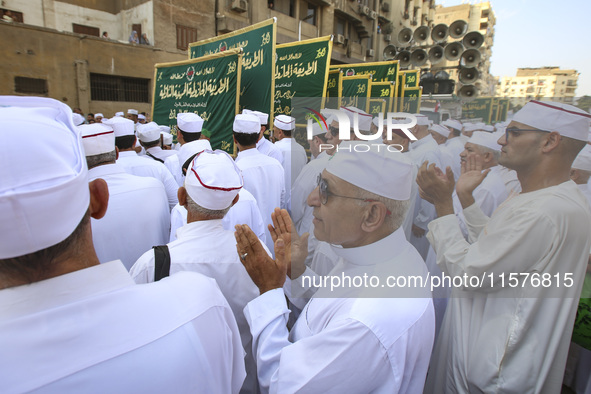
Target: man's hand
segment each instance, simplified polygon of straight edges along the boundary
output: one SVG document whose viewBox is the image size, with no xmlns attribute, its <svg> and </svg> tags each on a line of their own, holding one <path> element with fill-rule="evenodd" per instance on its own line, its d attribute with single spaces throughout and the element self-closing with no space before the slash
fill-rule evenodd
<svg viewBox="0 0 591 394">
<path fill-rule="evenodd" d="M 285 244 L 282 238 L 277 239 L 275 243 L 275 249 L 276 261 L 269 256 L 252 230 L 246 225 L 235 225 L 235 236 L 237 243 L 236 248 L 241 261 L 253 281 L 258 288 L 261 294 L 273 289 L 282 288 L 286 277 L 288 263 L 285 257 Z"/>
<path fill-rule="evenodd" d="M 466 161 L 461 162 L 461 174 L 457 181 L 456 192 L 463 208 L 466 208 L 474 204 L 473 191 L 479 186 L 490 171 L 490 169 L 483 171 L 482 170 L 483 165 L 481 156 L 470 152 L 466 158 Z"/>
<path fill-rule="evenodd" d="M 445 175 L 435 164 L 428 165 L 428 162 L 424 162 L 420 168 L 417 177 L 417 183 L 419 187 L 420 197 L 435 205 L 436 210 L 439 217 L 444 216 L 449 214 L 453 214 L 453 203 L 452 196 L 455 184 L 453 173 L 448 165 Z"/>
<path fill-rule="evenodd" d="M 306 267 L 304 263 L 308 253 L 308 233 L 304 233 L 302 236 L 298 236 L 292 221 L 287 210 L 276 208 L 271 216 L 274 224 L 268 226 L 274 244 L 281 238 L 285 244 L 285 259 L 288 263 L 287 274 L 292 279 L 296 279 L 304 272 Z"/>
<path fill-rule="evenodd" d="M 420 238 L 424 236 L 425 234 L 425 230 L 413 224 L 412 227 L 412 232 L 415 237 Z"/>
</svg>

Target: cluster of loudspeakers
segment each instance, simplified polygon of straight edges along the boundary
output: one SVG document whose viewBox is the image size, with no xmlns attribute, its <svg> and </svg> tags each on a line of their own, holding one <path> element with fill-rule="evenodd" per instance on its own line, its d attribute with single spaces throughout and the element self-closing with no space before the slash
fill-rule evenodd
<svg viewBox="0 0 591 394">
<path fill-rule="evenodd" d="M 409 28 L 403 28 L 394 37 L 395 43 L 385 47 L 383 54 L 384 60 L 399 60 L 400 68 L 406 68 L 410 66 L 421 67 L 428 62 L 433 66 L 444 60 L 453 61 L 459 61 L 460 65 L 459 80 L 463 86 L 458 90 L 458 95 L 462 97 L 472 97 L 477 95 L 477 89 L 473 84 L 479 79 L 479 73 L 476 68 L 483 58 L 480 49 L 484 42 L 484 36 L 479 31 L 467 32 L 468 24 L 462 20 L 454 21 L 449 27 L 445 24 L 438 24 L 431 29 L 427 26 L 420 26 L 414 32 Z M 421 47 L 430 37 L 435 45 Z M 448 37 L 458 40 L 447 44 Z"/>
</svg>

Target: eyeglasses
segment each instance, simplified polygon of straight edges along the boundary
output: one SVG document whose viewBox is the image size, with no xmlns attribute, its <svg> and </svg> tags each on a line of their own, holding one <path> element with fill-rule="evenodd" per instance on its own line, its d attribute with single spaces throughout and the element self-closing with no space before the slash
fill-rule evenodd
<svg viewBox="0 0 591 394">
<path fill-rule="evenodd" d="M 339 128 L 331 126 L 329 126 L 329 130 L 328 130 L 333 136 L 337 136 L 339 133 Z"/>
<path fill-rule="evenodd" d="M 366 199 L 362 198 L 338 195 L 329 191 L 328 186 L 327 180 L 322 177 L 320 173 L 317 178 L 317 184 L 319 191 L 320 198 L 322 205 L 326 205 L 329 196 L 345 198 L 359 200 L 366 202 L 379 202 L 378 200 L 370 199 Z M 387 209 L 387 215 L 391 215 L 391 211 Z"/>
<path fill-rule="evenodd" d="M 539 132 L 544 130 L 534 129 L 520 129 L 516 127 L 510 127 L 505 129 L 505 137 L 506 141 L 509 141 L 509 135 L 516 136 L 518 136 L 521 132 L 530 131 L 537 131 Z"/>
</svg>

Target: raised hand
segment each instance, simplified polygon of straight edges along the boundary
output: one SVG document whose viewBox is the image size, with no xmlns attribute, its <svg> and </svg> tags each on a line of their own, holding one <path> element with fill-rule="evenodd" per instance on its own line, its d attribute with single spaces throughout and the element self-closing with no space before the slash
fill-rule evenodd
<svg viewBox="0 0 591 394">
<path fill-rule="evenodd" d="M 276 208 L 272 214 L 273 225 L 268 226 L 273 241 L 276 246 L 277 239 L 282 239 L 285 245 L 285 258 L 288 263 L 287 273 L 290 278 L 294 279 L 300 276 L 304 272 L 306 267 L 304 263 L 308 252 L 308 238 L 309 234 L 305 233 L 301 236 L 298 235 L 287 210 Z M 277 257 L 277 245 L 275 252 Z"/>
<path fill-rule="evenodd" d="M 463 208 L 466 208 L 474 203 L 474 200 L 472 196 L 473 191 L 479 186 L 490 171 L 489 169 L 482 171 L 483 165 L 482 157 L 480 155 L 473 153 L 469 153 L 466 158 L 466 160 L 461 162 L 461 174 L 456 185 L 456 192 Z"/>
</svg>

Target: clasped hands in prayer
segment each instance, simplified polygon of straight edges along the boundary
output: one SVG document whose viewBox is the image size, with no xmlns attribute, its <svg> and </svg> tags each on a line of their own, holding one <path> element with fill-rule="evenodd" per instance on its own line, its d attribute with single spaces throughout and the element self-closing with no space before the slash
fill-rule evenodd
<svg viewBox="0 0 591 394">
<path fill-rule="evenodd" d="M 299 237 L 297 233 L 287 210 L 276 208 L 272 215 L 273 225 L 268 226 L 274 245 L 275 261 L 269 256 L 252 230 L 246 225 L 235 225 L 235 235 L 237 242 L 237 251 L 240 256 L 247 255 L 241 261 L 253 281 L 258 288 L 261 294 L 273 289 L 282 287 L 287 274 L 292 280 L 298 277 L 306 270 L 304 262 L 307 255 L 308 232 Z"/>
</svg>

